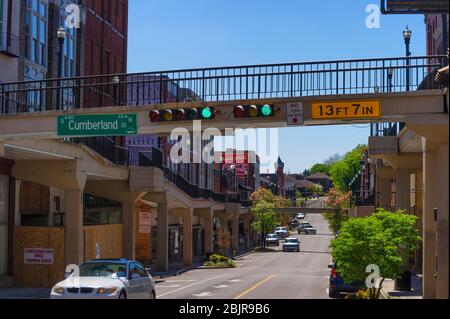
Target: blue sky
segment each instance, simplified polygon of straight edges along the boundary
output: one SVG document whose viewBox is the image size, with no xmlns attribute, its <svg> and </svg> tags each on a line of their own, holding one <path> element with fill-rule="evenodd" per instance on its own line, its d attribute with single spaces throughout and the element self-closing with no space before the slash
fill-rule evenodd
<svg viewBox="0 0 450 319">
<path fill-rule="evenodd" d="M 324 0 L 320 1 L 288 0 L 130 0 L 129 27 L 128 72 L 139 72 L 200 67 L 309 61 L 403 56 L 405 52 L 402 32 L 407 24 L 412 31 L 411 50 L 413 55 L 425 55 L 425 28 L 423 15 L 397 15 L 381 16 L 380 29 L 367 29 L 365 22 L 367 16 L 366 7 L 370 4 L 379 4 L 380 0 Z M 339 126 L 288 128 L 279 130 L 279 153 L 291 173 L 300 171 L 337 153 L 342 154 L 361 143 L 367 143 L 369 129 L 363 125 L 353 126 Z"/>
</svg>

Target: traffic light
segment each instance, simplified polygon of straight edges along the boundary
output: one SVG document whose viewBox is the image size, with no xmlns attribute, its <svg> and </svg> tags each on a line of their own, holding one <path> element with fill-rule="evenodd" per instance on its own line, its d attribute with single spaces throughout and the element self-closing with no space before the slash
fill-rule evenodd
<svg viewBox="0 0 450 319">
<path fill-rule="evenodd" d="M 260 117 L 270 117 L 274 116 L 275 112 L 275 108 L 271 105 L 266 104 L 264 105 L 240 105 L 235 107 L 234 110 L 234 117 L 237 118 Z"/>
<path fill-rule="evenodd" d="M 201 120 L 210 120 L 215 118 L 216 113 L 215 108 L 211 107 L 200 107 L 198 108 L 175 109 L 159 110 L 152 110 L 149 115 L 150 120 L 152 123 L 163 122 L 186 121 Z"/>
</svg>

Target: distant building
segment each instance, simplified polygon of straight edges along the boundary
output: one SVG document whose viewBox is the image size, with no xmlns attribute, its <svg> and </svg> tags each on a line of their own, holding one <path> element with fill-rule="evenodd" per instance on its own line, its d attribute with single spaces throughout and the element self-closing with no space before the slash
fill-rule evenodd
<svg viewBox="0 0 450 319">
<path fill-rule="evenodd" d="M 214 166 L 215 173 L 214 184 L 214 191 L 220 193 L 224 193 L 242 200 L 249 200 L 251 193 L 252 193 L 260 188 L 261 181 L 260 172 L 260 160 L 258 155 L 252 151 L 237 151 L 233 149 L 229 149 L 224 152 L 215 152 L 217 158 L 222 158 L 222 163 L 215 163 Z M 242 158 L 238 155 L 243 155 Z"/>
<path fill-rule="evenodd" d="M 322 186 L 324 192 L 328 192 L 331 188 L 332 186 L 332 182 L 330 177 L 323 173 L 319 172 L 306 177 L 306 181 L 307 180 L 313 183 L 318 184 Z"/>
</svg>

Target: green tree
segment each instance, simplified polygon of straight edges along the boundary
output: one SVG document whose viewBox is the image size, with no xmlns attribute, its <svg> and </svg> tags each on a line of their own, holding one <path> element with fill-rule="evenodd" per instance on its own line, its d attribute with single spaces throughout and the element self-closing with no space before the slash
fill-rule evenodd
<svg viewBox="0 0 450 319">
<path fill-rule="evenodd" d="M 399 278 L 403 270 L 404 259 L 416 250 L 421 239 L 416 226 L 417 217 L 405 214 L 403 211 L 391 212 L 379 209 L 376 214 L 363 218 L 352 218 L 345 222 L 338 237 L 332 241 L 331 246 L 333 259 L 338 264 L 338 270 L 340 274 L 346 282 L 353 282 L 357 281 L 362 282 L 366 281 L 368 274 L 366 271 L 368 265 L 375 265 L 379 267 L 380 274 L 378 286 L 369 287 L 370 298 L 375 299 L 379 298 L 383 283 L 386 277 L 394 279 Z"/>
<path fill-rule="evenodd" d="M 266 235 L 270 233 L 280 222 L 279 216 L 274 212 L 275 205 L 266 201 L 261 200 L 252 208 L 253 218 L 252 228 L 256 231 L 261 235 L 261 241 L 262 247 L 265 251 L 266 246 L 265 239 Z"/>
<path fill-rule="evenodd" d="M 330 230 L 335 234 L 339 232 L 344 222 L 349 219 L 348 213 L 348 209 L 350 206 L 350 193 L 345 193 L 333 187 L 326 195 L 325 202 L 327 207 L 332 209 L 332 211 L 328 211 L 323 214 L 325 218 L 328 222 Z"/>
<path fill-rule="evenodd" d="M 350 191 L 349 185 L 351 181 L 357 174 L 361 169 L 361 162 L 364 153 L 367 149 L 367 145 L 358 145 L 355 149 L 345 154 L 343 158 L 333 164 L 330 169 L 329 174 L 333 182 L 334 187 L 344 192 Z M 355 185 L 356 188 L 359 188 L 359 185 Z"/>
<path fill-rule="evenodd" d="M 311 167 L 310 172 L 311 175 L 317 173 L 323 173 L 327 175 L 331 174 L 330 173 L 330 168 L 332 168 L 328 165 L 323 163 L 317 163 Z"/>
</svg>

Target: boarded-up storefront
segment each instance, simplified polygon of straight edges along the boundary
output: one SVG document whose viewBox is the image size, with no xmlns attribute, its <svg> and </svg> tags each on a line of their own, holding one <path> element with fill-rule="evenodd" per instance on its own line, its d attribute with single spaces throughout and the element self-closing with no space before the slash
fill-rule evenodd
<svg viewBox="0 0 450 319">
<path fill-rule="evenodd" d="M 64 228 L 58 227 L 16 227 L 14 231 L 14 279 L 15 285 L 31 287 L 51 287 L 55 284 L 63 279 L 65 267 L 64 264 Z"/>
<path fill-rule="evenodd" d="M 120 223 L 116 225 L 109 225 L 87 226 L 83 227 L 84 237 L 84 260 L 86 261 L 99 258 L 122 258 L 123 249 L 123 227 Z"/>
</svg>

